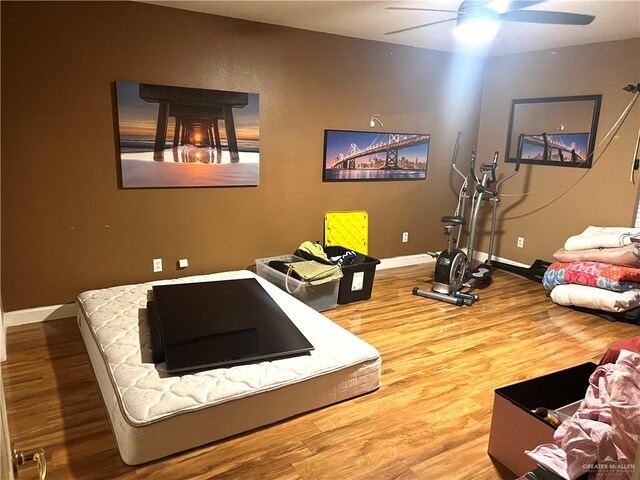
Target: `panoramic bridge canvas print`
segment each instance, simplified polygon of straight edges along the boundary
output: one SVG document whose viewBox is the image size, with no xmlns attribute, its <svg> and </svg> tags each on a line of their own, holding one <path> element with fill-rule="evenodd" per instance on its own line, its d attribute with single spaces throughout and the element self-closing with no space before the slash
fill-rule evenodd
<svg viewBox="0 0 640 480">
<path fill-rule="evenodd" d="M 417 180 L 426 178 L 430 138 L 430 134 L 387 133 L 379 132 L 332 130 L 325 130 L 323 181 L 328 182 L 345 181 Z"/>
<path fill-rule="evenodd" d="M 205 187 L 254 186 L 259 184 L 259 94 L 251 93 L 122 82 L 116 82 L 121 175 L 122 188 Z"/>
<path fill-rule="evenodd" d="M 588 153 L 589 133 L 573 133 L 551 134 L 544 133 L 536 135 L 524 135 L 521 161 L 532 164 L 537 163 L 549 165 L 560 164 L 567 166 L 583 166 L 589 168 L 591 167 L 591 159 Z"/>
</svg>

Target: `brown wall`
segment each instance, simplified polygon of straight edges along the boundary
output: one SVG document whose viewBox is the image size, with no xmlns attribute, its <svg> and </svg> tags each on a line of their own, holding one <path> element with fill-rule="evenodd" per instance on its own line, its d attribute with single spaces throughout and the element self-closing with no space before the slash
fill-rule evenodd
<svg viewBox="0 0 640 480">
<path fill-rule="evenodd" d="M 640 100 L 609 147 L 590 170 L 551 166 L 523 165 L 518 176 L 505 184 L 504 194 L 530 193 L 524 197 L 502 197 L 496 255 L 527 264 L 538 258 L 552 260 L 552 253 L 563 245 L 567 237 L 581 232 L 588 226 L 632 226 L 637 199 L 638 188 L 629 182 L 629 173 L 640 122 Z M 625 85 L 637 83 L 640 78 L 640 39 L 626 40 L 490 58 L 486 64 L 478 150 L 480 159 L 489 159 L 495 149 L 505 150 L 510 103 L 511 99 L 567 96 L 599 94 L 603 96 L 596 141 L 600 142 L 634 96 L 622 90 Z M 525 237 L 524 249 L 516 248 L 517 236 Z M 594 159 L 602 152 L 601 147 L 596 149 Z M 487 251 L 486 240 L 479 249 Z M 504 169 L 509 171 L 513 165 L 508 165 Z"/>
<path fill-rule="evenodd" d="M 482 60 L 473 58 L 236 20 L 143 4 L 118 2 L 2 2 L 2 298 L 6 311 L 69 302 L 82 290 L 119 284 L 246 267 L 257 258 L 292 252 L 303 240 L 322 240 L 325 212 L 364 209 L 370 213 L 370 254 L 380 258 L 419 253 L 443 246 L 439 217 L 451 211 L 456 199 L 450 184 L 449 162 L 456 131 L 464 130 L 463 153 L 476 144 L 480 109 Z M 149 190 L 119 190 L 114 129 L 113 84 L 118 80 L 260 93 L 260 130 L 261 170 L 259 187 Z M 386 130 L 432 133 L 427 181 L 326 184 L 321 182 L 323 129 L 367 129 L 371 114 L 380 112 Z M 152 274 L 151 258 L 163 257 L 166 271 Z M 174 263 L 185 256 L 191 263 L 186 271 L 177 271 Z M 401 231 L 410 231 L 410 243 L 401 244 Z"/>
</svg>

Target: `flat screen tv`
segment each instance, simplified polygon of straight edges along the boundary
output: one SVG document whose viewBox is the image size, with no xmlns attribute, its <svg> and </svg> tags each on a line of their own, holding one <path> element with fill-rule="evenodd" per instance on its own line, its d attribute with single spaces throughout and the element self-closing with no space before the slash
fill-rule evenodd
<svg viewBox="0 0 640 480">
<path fill-rule="evenodd" d="M 360 181 L 417 180 L 426 179 L 430 138 L 430 134 L 380 132 L 370 131 L 325 130 L 324 138 L 323 182 Z"/>
<path fill-rule="evenodd" d="M 167 372 L 176 373 L 253 363 L 307 354 L 314 348 L 257 280 L 251 278 L 220 281 L 153 286 L 153 299 L 147 305 L 154 363 L 164 362 Z"/>
</svg>

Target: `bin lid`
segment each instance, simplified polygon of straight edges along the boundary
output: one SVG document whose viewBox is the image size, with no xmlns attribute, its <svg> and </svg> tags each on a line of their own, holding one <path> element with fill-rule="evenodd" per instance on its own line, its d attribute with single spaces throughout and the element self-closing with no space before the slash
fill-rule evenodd
<svg viewBox="0 0 640 480">
<path fill-rule="evenodd" d="M 335 212 L 330 212 L 325 215 L 325 246 L 340 246 L 368 255 L 368 213 L 362 209 L 357 211 Z"/>
</svg>

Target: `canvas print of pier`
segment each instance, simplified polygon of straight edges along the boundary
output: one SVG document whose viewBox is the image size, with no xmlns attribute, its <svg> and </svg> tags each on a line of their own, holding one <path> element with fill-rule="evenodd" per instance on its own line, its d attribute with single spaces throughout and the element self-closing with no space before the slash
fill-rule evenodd
<svg viewBox="0 0 640 480">
<path fill-rule="evenodd" d="M 590 167 L 591 163 L 587 153 L 589 141 L 589 133 L 573 133 L 551 134 L 542 133 L 535 135 L 525 135 L 523 139 L 522 157 L 521 158 L 524 163 L 538 163 L 551 164 L 555 163 L 564 164 L 567 166 L 583 166 Z"/>
<path fill-rule="evenodd" d="M 242 186 L 259 185 L 259 94 L 251 93 L 122 82 L 116 82 L 121 174 L 122 188 L 217 187 Z"/>
<path fill-rule="evenodd" d="M 429 148 L 430 134 L 387 133 L 362 131 L 325 130 L 323 182 L 352 181 L 416 180 L 426 179 Z"/>
</svg>

